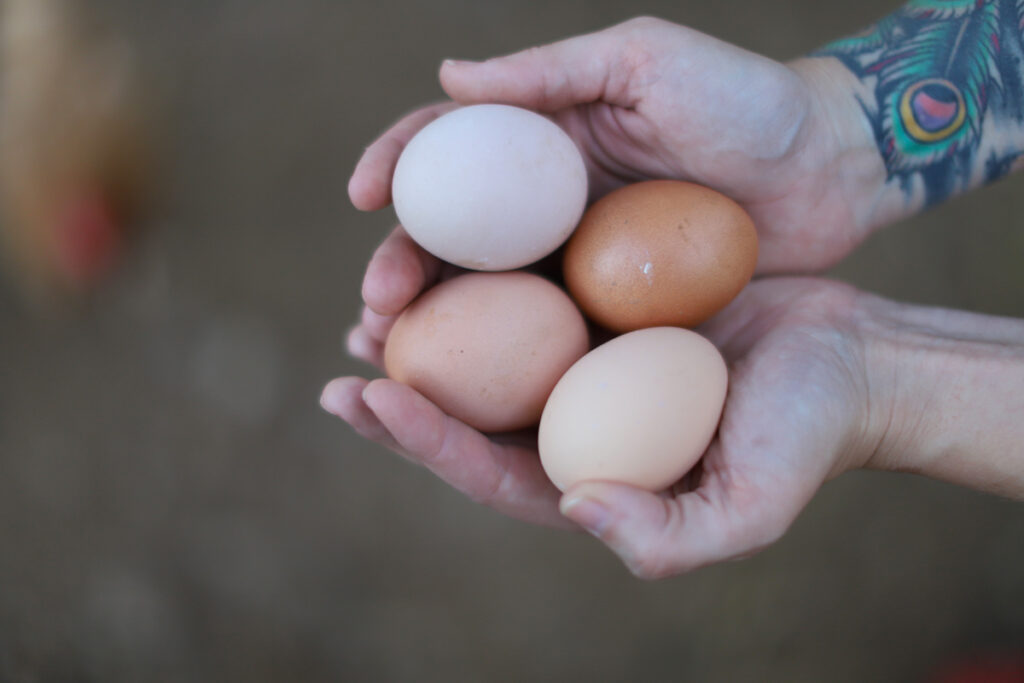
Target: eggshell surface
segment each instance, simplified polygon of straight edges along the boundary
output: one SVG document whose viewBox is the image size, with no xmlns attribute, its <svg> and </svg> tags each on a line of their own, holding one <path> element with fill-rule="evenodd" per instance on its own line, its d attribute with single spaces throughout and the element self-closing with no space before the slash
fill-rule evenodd
<svg viewBox="0 0 1024 683">
<path fill-rule="evenodd" d="M 587 199 L 587 176 L 583 160 L 574 142 L 556 124 L 534 112 L 506 105 L 484 104 L 456 109 L 425 126 L 408 144 L 399 159 L 392 181 L 393 202 L 400 222 L 418 244 L 441 259 L 468 269 L 492 271 L 516 269 L 534 262 L 553 252 L 569 237 L 582 215 Z"/>
<path fill-rule="evenodd" d="M 588 334 L 582 315 L 562 289 L 538 276 L 523 272 L 469 273 L 444 282 L 422 294 L 397 319 L 385 344 L 385 365 L 388 376 L 413 387 L 450 415 L 484 432 L 502 432 L 533 426 L 539 421 L 546 399 L 562 374 L 588 350 Z"/>
<path fill-rule="evenodd" d="M 708 188 L 688 182 L 660 180 L 628 185 L 609 194 L 590 207 L 566 247 L 563 264 L 567 288 L 584 312 L 597 323 L 616 332 L 666 325 L 692 327 L 705 321 L 734 299 L 752 277 L 757 261 L 757 238 L 754 225 L 746 211 L 730 198 Z"/>
<path fill-rule="evenodd" d="M 715 434 L 723 408 L 728 384 L 726 364 L 717 349 L 707 340 L 693 331 L 672 327 L 658 327 L 629 332 L 598 347 L 576 362 L 555 386 L 543 412 L 538 435 L 541 462 L 550 479 L 562 491 L 583 480 L 603 480 L 629 484 L 656 492 L 675 484 L 700 459 Z"/>
</svg>

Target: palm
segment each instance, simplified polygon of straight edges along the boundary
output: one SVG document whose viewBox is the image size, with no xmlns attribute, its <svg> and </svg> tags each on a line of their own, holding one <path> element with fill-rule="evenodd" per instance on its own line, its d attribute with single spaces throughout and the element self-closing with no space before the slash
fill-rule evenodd
<svg viewBox="0 0 1024 683">
<path fill-rule="evenodd" d="M 810 87 L 792 70 L 780 64 L 700 36 L 723 54 L 718 69 L 694 76 L 679 64 L 683 56 L 673 53 L 647 60 L 631 75 L 636 81 L 652 83 L 627 97 L 572 106 L 551 114 L 579 145 L 590 171 L 591 195 L 596 198 L 625 183 L 660 178 L 690 180 L 717 189 L 745 205 L 757 225 L 761 244 L 760 273 L 784 270 L 815 270 L 832 264 L 851 250 L 864 234 L 857 228 L 854 213 L 832 177 L 836 169 L 826 167 L 830 142 L 818 137 L 819 146 L 806 148 L 807 130 L 818 124 L 810 112 Z M 741 82 L 727 83 L 730 71 L 743 73 Z"/>
<path fill-rule="evenodd" d="M 348 421 L 360 433 L 424 465 L 468 496 L 517 518 L 558 526 L 573 526 L 566 517 L 583 523 L 571 504 L 588 496 L 616 501 L 607 524 L 595 532 L 641 576 L 660 576 L 752 552 L 779 537 L 825 479 L 851 465 L 845 454 L 864 426 L 853 421 L 864 405 L 857 337 L 848 326 L 852 291 L 834 283 L 799 279 L 756 282 L 702 330 L 723 352 L 730 365 L 730 392 L 719 432 L 697 470 L 669 492 L 657 495 L 610 483 L 587 482 L 561 496 L 541 471 L 532 434 L 490 439 L 445 414 L 412 389 L 392 381 L 349 377 L 332 382 L 324 392 L 324 407 Z M 816 100 L 806 70 L 798 71 L 676 25 L 644 18 L 601 32 L 476 65 L 445 65 L 441 83 L 455 101 L 424 108 L 403 119 L 366 150 L 349 184 L 350 197 L 359 209 L 380 209 L 390 202 L 390 180 L 402 148 L 427 123 L 462 103 L 503 102 L 549 113 L 576 142 L 587 161 L 594 198 L 624 183 L 651 178 L 682 178 L 715 187 L 747 206 L 759 230 L 761 272 L 817 269 L 833 263 L 862 238 L 837 176 L 852 172 L 834 166 L 841 159 Z M 364 316 L 349 338 L 350 353 L 380 366 L 382 347 L 395 316 L 423 290 L 445 276 L 443 264 L 415 244 L 400 226 L 384 241 L 369 264 L 363 284 Z"/>
<path fill-rule="evenodd" d="M 758 281 L 702 330 L 720 347 L 730 364 L 730 391 L 719 433 L 696 472 L 671 491 L 657 496 L 618 485 L 589 482 L 582 487 L 613 488 L 636 513 L 603 539 L 619 551 L 637 574 L 650 577 L 663 576 L 719 560 L 750 554 L 777 539 L 824 481 L 850 465 L 843 456 L 862 431 L 855 419 L 864 394 L 857 342 L 846 321 L 856 292 L 844 286 L 811 278 Z M 378 380 L 367 386 L 366 381 L 347 377 L 327 392 L 329 406 L 364 434 L 421 463 L 473 499 L 521 519 L 554 526 L 568 526 L 558 509 L 559 494 L 541 470 L 533 436 L 521 434 L 490 439 L 449 417 L 411 389 L 390 380 Z M 673 529 L 686 536 L 670 548 L 649 542 L 653 529 Z M 652 537 L 664 542 L 663 531 Z"/>
<path fill-rule="evenodd" d="M 702 330 L 719 346 L 730 363 L 730 392 L 717 439 L 703 459 L 703 476 L 697 493 L 717 503 L 725 514 L 714 519 L 720 523 L 719 538 L 739 530 L 744 543 L 731 554 L 745 555 L 774 541 L 787 527 L 824 481 L 853 466 L 846 454 L 854 452 L 864 430 L 858 409 L 867 393 L 859 344 L 850 319 L 850 311 L 858 295 L 852 288 L 822 280 L 796 278 L 756 281 L 737 301 Z"/>
<path fill-rule="evenodd" d="M 447 64 L 441 71 L 442 86 L 460 104 L 500 102 L 545 112 L 553 117 L 579 145 L 590 171 L 592 199 L 622 184 L 652 178 L 687 179 L 716 188 L 743 204 L 753 216 L 761 241 L 759 272 L 819 270 L 836 262 L 868 234 L 863 206 L 849 199 L 855 184 L 884 173 L 871 140 L 837 140 L 834 114 L 822 111 L 822 76 L 805 61 L 791 68 L 692 30 L 663 21 L 641 18 L 604 31 L 472 66 Z M 349 190 L 357 207 L 379 209 L 390 201 L 390 180 L 397 158 L 407 141 L 432 119 L 458 105 L 449 102 L 415 111 L 384 134 L 366 153 L 353 176 Z M 842 127 L 864 134 L 857 122 Z"/>
<path fill-rule="evenodd" d="M 691 117 L 689 135 L 662 133 L 683 124 L 653 121 L 641 110 L 625 109 L 604 103 L 576 107 L 556 113 L 554 118 L 580 146 L 590 171 L 591 197 L 597 198 L 625 183 L 660 178 L 689 180 L 712 187 L 739 201 L 750 213 L 758 229 L 761 247 L 759 273 L 786 270 L 816 270 L 830 265 L 850 251 L 859 240 L 852 212 L 841 195 L 828 188 L 828 180 L 814 165 L 804 166 L 791 158 L 768 159 L 751 153 L 752 149 L 731 151 L 721 149 L 715 134 L 693 127 Z"/>
</svg>

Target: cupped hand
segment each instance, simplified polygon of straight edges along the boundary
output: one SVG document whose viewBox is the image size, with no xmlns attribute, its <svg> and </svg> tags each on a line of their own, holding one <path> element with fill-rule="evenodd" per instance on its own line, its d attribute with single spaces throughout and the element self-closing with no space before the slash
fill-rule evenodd
<svg viewBox="0 0 1024 683">
<path fill-rule="evenodd" d="M 547 113 L 569 133 L 583 154 L 589 171 L 593 199 L 622 184 L 653 178 L 685 179 L 711 186 L 743 204 L 755 219 L 761 243 L 760 272 L 819 270 L 838 261 L 868 234 L 885 174 L 884 167 L 854 99 L 835 84 L 844 74 L 832 60 L 808 59 L 784 65 L 687 28 L 657 19 L 640 18 L 591 34 L 479 63 L 446 61 L 440 71 L 441 84 L 453 100 L 413 112 L 386 132 L 366 150 L 349 183 L 350 198 L 359 209 L 374 210 L 388 206 L 393 170 L 406 143 L 428 122 L 457 106 L 485 102 L 507 103 Z"/>
<path fill-rule="evenodd" d="M 514 517 L 546 525 L 587 529 L 611 548 L 641 578 L 660 578 L 756 553 L 780 537 L 826 479 L 867 462 L 876 444 L 878 415 L 868 415 L 869 386 L 859 322 L 865 295 L 838 283 L 807 278 L 783 278 L 757 281 L 702 330 L 722 351 L 730 366 L 730 387 L 720 429 L 697 469 L 671 490 L 657 494 L 607 482 L 584 482 L 560 494 L 544 475 L 537 453 L 535 433 L 487 437 L 444 413 L 413 389 L 390 380 L 349 377 L 334 380 L 323 391 L 322 406 L 351 424 L 359 433 L 425 466 L 467 496 Z M 351 353 L 378 364 L 389 320 L 370 312 L 350 341 Z"/>
</svg>

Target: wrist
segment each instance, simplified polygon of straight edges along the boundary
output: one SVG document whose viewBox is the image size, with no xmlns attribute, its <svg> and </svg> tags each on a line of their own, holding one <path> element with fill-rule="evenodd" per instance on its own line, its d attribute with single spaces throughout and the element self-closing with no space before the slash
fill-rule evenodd
<svg viewBox="0 0 1024 683">
<path fill-rule="evenodd" d="M 868 391 L 867 442 L 875 445 L 863 463 L 868 468 L 916 473 L 1011 497 L 1024 497 L 1024 344 L 1024 321 L 932 308 L 904 305 L 865 295 L 859 326 L 863 338 Z"/>
<path fill-rule="evenodd" d="M 806 57 L 790 61 L 787 65 L 799 75 L 811 92 L 811 109 L 803 135 L 815 173 L 821 177 L 823 183 L 838 189 L 848 210 L 852 244 L 859 243 L 877 228 L 900 219 L 914 212 L 902 195 L 887 184 L 888 174 L 878 147 L 874 131 L 865 113 L 862 102 L 869 101 L 865 85 L 838 60 L 830 57 Z"/>
</svg>

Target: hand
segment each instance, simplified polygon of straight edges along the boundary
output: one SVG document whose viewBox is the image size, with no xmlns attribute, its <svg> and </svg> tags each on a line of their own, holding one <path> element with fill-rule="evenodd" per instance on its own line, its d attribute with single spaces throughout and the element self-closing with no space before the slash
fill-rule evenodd
<svg viewBox="0 0 1024 683">
<path fill-rule="evenodd" d="M 822 280 L 794 278 L 757 281 L 702 330 L 722 351 L 730 365 L 730 390 L 718 436 L 697 468 L 670 492 L 655 494 L 605 482 L 584 482 L 560 495 L 541 470 L 534 435 L 520 434 L 490 439 L 447 415 L 411 388 L 387 379 L 340 378 L 325 387 L 322 406 L 348 422 L 361 434 L 420 463 L 471 498 L 519 519 L 560 527 L 583 526 L 611 547 L 640 578 L 659 578 L 755 553 L 780 537 L 826 479 L 863 464 L 874 454 L 885 419 L 885 402 L 870 394 L 859 322 L 865 296 L 844 285 Z M 370 312 L 350 348 L 354 354 L 377 363 L 389 321 Z M 866 414 L 873 398 L 875 411 Z"/>
<path fill-rule="evenodd" d="M 834 264 L 866 236 L 873 222 L 886 172 L 854 97 L 835 83 L 852 77 L 832 59 L 808 59 L 786 66 L 679 25 L 642 17 L 603 31 L 480 63 L 446 62 L 440 70 L 441 85 L 455 101 L 431 106 L 407 116 L 368 148 L 350 180 L 349 191 L 354 205 L 365 210 L 383 209 L 390 201 L 390 182 L 398 158 L 411 137 L 433 119 L 459 105 L 486 102 L 506 103 L 548 113 L 576 141 L 588 165 L 593 199 L 624 183 L 653 178 L 687 179 L 716 188 L 744 205 L 755 219 L 761 242 L 759 273 L 818 269 Z M 370 295 L 369 305 L 383 304 L 391 313 L 401 308 Z"/>
</svg>

